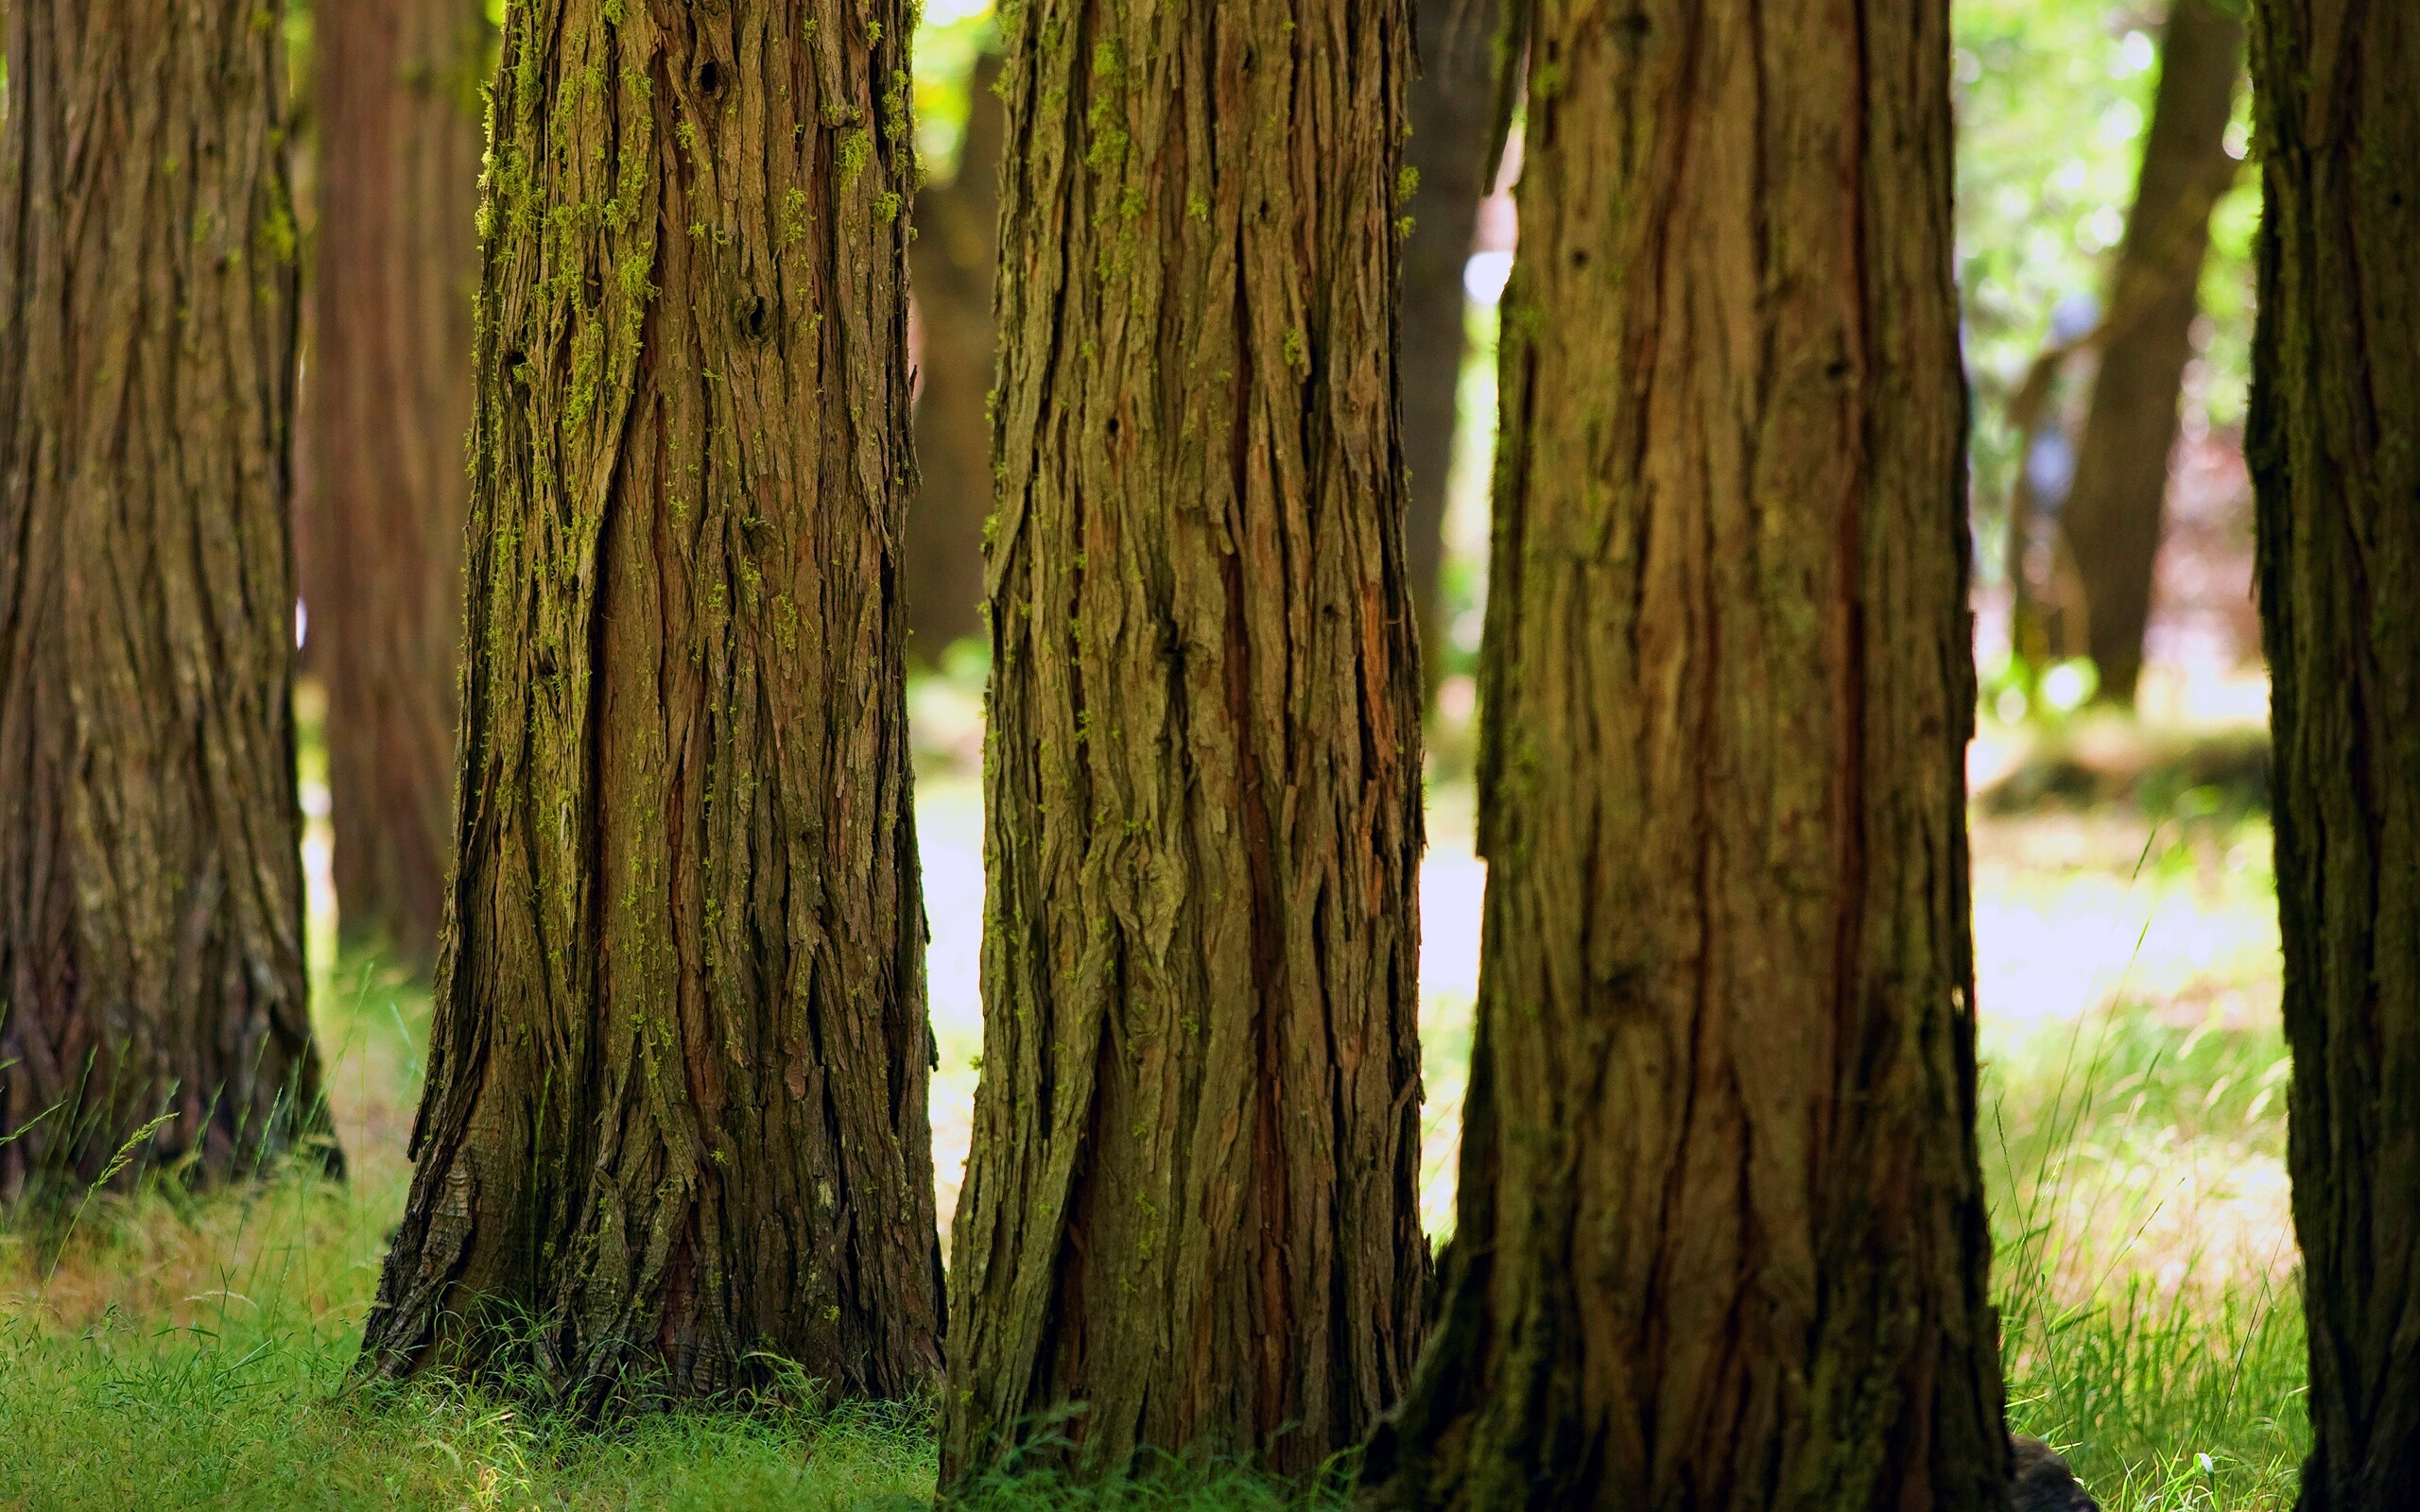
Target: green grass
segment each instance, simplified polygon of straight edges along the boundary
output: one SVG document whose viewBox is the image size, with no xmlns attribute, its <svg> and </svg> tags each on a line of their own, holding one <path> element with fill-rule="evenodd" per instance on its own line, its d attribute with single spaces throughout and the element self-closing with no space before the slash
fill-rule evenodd
<svg viewBox="0 0 2420 1512">
<path fill-rule="evenodd" d="M 2221 827 L 2101 816 L 1982 821 L 1977 828 L 1979 933 L 1996 963 L 1981 984 L 1985 1029 L 1981 1143 L 1994 1222 L 2011 1424 L 2056 1444 L 2112 1512 L 2290 1508 L 2307 1443 L 2304 1337 L 2287 1197 L 2284 1100 L 2289 1061 L 2276 1016 L 2277 961 L 2268 831 L 2256 819 Z"/>
<path fill-rule="evenodd" d="M 2254 820 L 2218 835 L 2147 836 L 2144 821 L 2107 818 L 1981 820 L 1977 842 L 1985 1022 L 1983 1152 L 1992 1194 L 2012 1425 L 2059 1444 L 2111 1512 L 2286 1508 L 2305 1443 L 2301 1324 L 2283 1205 L 2283 1081 L 2264 833 Z M 909 1508 L 927 1504 L 935 1460 L 927 1426 L 911 1417 L 818 1411 L 807 1389 L 770 1392 L 745 1413 L 669 1409 L 595 1429 L 528 1412 L 509 1388 L 366 1388 L 350 1374 L 362 1314 L 409 1175 L 401 1152 L 419 1076 L 427 1006 L 417 989 L 356 958 L 319 996 L 335 1112 L 354 1173 L 344 1185 L 286 1172 L 248 1192 L 194 1199 L 162 1188 L 92 1200 L 62 1247 L 55 1233 L 0 1232 L 0 1508 Z M 994 1508 L 1304 1509 L 1338 1505 L 1335 1488 L 1291 1491 L 1219 1469 L 1165 1472 L 1114 1491 L 1078 1491 L 1045 1479 L 1002 1479 L 974 1500 Z"/>
<path fill-rule="evenodd" d="M 1996 1261 L 2012 1426 L 2057 1444 L 2111 1509 L 2284 1508 L 2293 1504 L 2296 1469 L 2308 1448 L 2303 1324 L 2275 1200 L 2282 1178 L 2282 1046 L 2273 1029 L 2167 1028 L 2140 1018 L 2120 1016 L 2068 1036 L 2048 1031 L 2032 1055 L 1997 1068 L 1987 1091 L 1986 1176 L 1995 1196 Z"/>
</svg>

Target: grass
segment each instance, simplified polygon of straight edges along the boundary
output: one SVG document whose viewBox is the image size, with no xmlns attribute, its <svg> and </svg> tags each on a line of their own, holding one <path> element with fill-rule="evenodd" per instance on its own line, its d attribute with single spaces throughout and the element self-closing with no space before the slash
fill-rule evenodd
<svg viewBox="0 0 2420 1512">
<path fill-rule="evenodd" d="M 2161 825 L 2107 811 L 1978 819 L 1976 834 L 1979 992 L 1985 1021 L 1983 1149 L 1992 1195 L 2012 1424 L 2060 1445 L 2111 1512 L 2287 1508 L 2304 1447 L 2302 1337 L 2282 1163 L 2285 1054 L 2275 1020 L 2276 963 L 2265 833 L 2256 820 Z M 353 958 L 318 995 L 335 1114 L 354 1172 L 344 1185 L 287 1170 L 244 1192 L 196 1199 L 158 1187 L 90 1202 L 71 1236 L 0 1230 L 0 1507 L 902 1509 L 927 1505 L 935 1461 L 927 1426 L 911 1417 L 816 1409 L 804 1389 L 771 1393 L 744 1414 L 665 1410 L 595 1431 L 525 1411 L 510 1390 L 365 1387 L 349 1374 L 362 1316 L 409 1174 L 402 1156 L 426 1034 L 424 995 L 373 960 Z M 1217 1469 L 1165 1472 L 1114 1491 L 1079 1492 L 1041 1478 L 1005 1479 L 981 1490 L 980 1507 L 1286 1511 L 1337 1505 L 1334 1488 L 1293 1491 Z M 1468 982 L 1450 981 L 1428 1004 L 1432 1091 L 1459 1087 Z M 929 845 L 963 844 L 962 797 L 937 785 Z M 1432 1211 L 1450 1211 L 1450 1169 L 1431 1178 Z M 1431 1162 L 1451 1155 L 1443 1118 Z"/>
<path fill-rule="evenodd" d="M 2276 1015 L 2277 960 L 2269 838 L 2260 821 L 2101 812 L 1979 820 L 1976 832 L 1979 997 L 1984 1018 L 1982 1143 L 1994 1221 L 2011 1424 L 2057 1444 L 2112 1512 L 2290 1508 L 2308 1435 L 2301 1400 L 2307 1370 L 2285 1166 L 2284 1092 L 2290 1064 Z"/>
</svg>

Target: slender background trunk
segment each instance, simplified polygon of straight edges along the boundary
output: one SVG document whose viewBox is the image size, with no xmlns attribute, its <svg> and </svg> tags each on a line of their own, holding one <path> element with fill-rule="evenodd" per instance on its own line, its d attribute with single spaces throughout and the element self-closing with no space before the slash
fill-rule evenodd
<svg viewBox="0 0 2420 1512">
<path fill-rule="evenodd" d="M 473 409 L 472 309 L 478 278 L 475 219 L 483 140 L 479 95 L 489 49 L 484 0 L 336 0 L 315 11 L 320 206 L 313 270 L 313 344 L 304 422 L 312 468 L 304 584 L 315 672 L 325 681 L 337 889 L 348 936 L 387 937 L 418 966 L 432 960 L 441 921 L 453 791 L 461 549 L 468 493 L 464 449 Z"/>
<path fill-rule="evenodd" d="M 2243 64 L 2243 25 L 2212 0 L 2172 0 L 2162 43 L 2162 69 L 2140 168 L 2136 196 L 2113 278 L 2099 371 L 2062 523 L 2083 581 L 2088 651 L 2100 671 L 2101 696 L 2131 705 L 2140 674 L 2185 368 L 2189 360 L 2212 209 L 2234 181 L 2239 163 L 2225 151 L 2224 138 Z"/>
<path fill-rule="evenodd" d="M 931 1052 L 905 713 L 897 541 L 915 480 L 908 429 L 904 196 L 912 184 L 907 5 L 733 0 L 710 11 L 667 0 L 524 0 L 508 12 L 485 199 L 459 819 L 414 1183 L 364 1345 L 386 1372 L 510 1348 L 564 1400 L 596 1408 L 631 1383 L 678 1396 L 714 1395 L 765 1377 L 773 1354 L 840 1393 L 916 1397 L 937 1374 L 942 1314 L 926 1095 Z"/>
<path fill-rule="evenodd" d="M 1450 478 L 1458 424 L 1458 391 L 1467 343 L 1464 271 L 1472 251 L 1480 203 L 1490 190 L 1495 162 L 1489 150 L 1496 94 L 1495 43 L 1499 24 L 1497 0 L 1422 0 L 1417 9 L 1420 73 L 1409 90 L 1411 133 L 1404 154 L 1418 181 L 1409 208 L 1414 223 L 1403 249 L 1400 328 L 1401 403 L 1405 452 L 1410 473 L 1406 546 L 1427 679 L 1432 687 L 1447 661 L 1442 576 Z"/>
<path fill-rule="evenodd" d="M 2377 1512 L 2410 1506 L 2420 1473 L 2420 10 L 2348 0 L 2264 0 L 2255 8 L 2253 56 L 2266 212 L 2259 251 L 2259 314 L 2248 451 L 2257 496 L 2259 596 L 2273 682 L 2276 871 L 2285 957 L 2283 1012 L 2294 1069 L 2290 1094 L 2290 1158 L 2309 1347 L 2312 1450 L 2302 1475 L 2300 1505 L 2311 1512 Z"/>
<path fill-rule="evenodd" d="M 125 1174 L 162 1162 L 201 1180 L 247 1172 L 293 1137 L 325 1131 L 307 1008 L 291 697 L 294 646 L 288 494 L 296 310 L 294 226 L 283 163 L 283 43 L 250 0 L 17 0 L 7 11 L 9 101 L 0 137 L 0 1197 L 60 1175 L 79 1185 L 102 1175 L 131 1133 L 168 1114 Z"/>
<path fill-rule="evenodd" d="M 996 349 L 992 293 L 997 259 L 998 186 L 1006 109 L 994 88 L 1001 72 L 996 53 L 980 58 L 968 82 L 969 113 L 956 174 L 948 183 L 929 188 L 916 199 L 917 238 L 911 246 L 911 267 L 924 336 L 915 429 L 922 484 L 908 523 L 907 584 L 912 651 L 929 663 L 955 642 L 981 634 L 984 525 L 993 507 L 992 424 L 988 409 Z"/>
<path fill-rule="evenodd" d="M 969 1168 L 954 1228 L 952 1381 L 945 1399 L 942 1481 L 954 1484 L 1038 1430 L 1066 1435 L 1078 1474 L 1115 1472 L 1139 1450 L 1251 1453 L 1295 1473 L 1353 1444 L 1398 1390 L 1416 1343 L 1426 1255 L 1415 1204 L 1419 1152 L 1415 881 L 1421 847 L 1419 673 L 1404 551 L 1392 336 L 1409 7 L 1400 0 L 1225 0 L 1133 9 L 1107 0 L 1037 0 L 1014 13 L 1008 48 L 1009 163 L 1005 176 L 997 455 L 1006 466 L 989 575 L 994 659 L 987 766 L 985 1048 Z"/>
<path fill-rule="evenodd" d="M 1437 1327 L 1404 1408 L 1374 1435 L 1363 1484 L 1375 1505 L 1426 1508 L 1942 1509 L 2005 1508 L 2008 1454 L 1979 1160 L 1962 758 L 1976 697 L 1968 637 L 1962 397 L 1951 260 L 1948 3 L 1873 7 L 1851 0 L 1655 0 L 1629 9 L 1542 0 L 1532 9 L 1520 257 L 1504 305 L 1504 425 L 1484 671 L 1479 846 L 1489 864 L 1484 960 L 1454 1236 Z"/>
</svg>

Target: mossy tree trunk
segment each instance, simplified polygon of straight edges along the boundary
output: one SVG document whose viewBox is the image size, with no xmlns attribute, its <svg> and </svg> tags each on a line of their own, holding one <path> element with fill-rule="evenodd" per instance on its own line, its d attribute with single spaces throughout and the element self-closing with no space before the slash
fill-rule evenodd
<svg viewBox="0 0 2420 1512">
<path fill-rule="evenodd" d="M 1416 880 L 1421 759 L 1417 653 L 1404 554 L 1392 334 L 1409 7 L 1397 0 L 1219 0 L 1134 9 L 1104 0 L 1038 0 L 1014 12 L 1009 43 L 997 447 L 1005 471 L 988 573 L 994 653 L 987 783 L 986 1040 L 971 1160 L 954 1229 L 952 1374 L 943 1430 L 943 1483 L 956 1484 L 1040 1429 L 1067 1435 L 1076 1474 L 1115 1473 L 1140 1450 L 1257 1454 L 1280 1471 L 1305 1471 L 1357 1438 L 1397 1392 L 1416 1344 L 1426 1255 L 1417 1218 Z"/>
<path fill-rule="evenodd" d="M 993 503 L 990 397 L 996 344 L 992 300 L 997 256 L 998 180 L 1006 111 L 994 88 L 1001 67 L 995 52 L 979 58 L 968 83 L 969 115 L 954 178 L 918 196 L 911 268 L 924 337 L 915 427 L 922 484 L 908 518 L 906 581 L 913 653 L 928 664 L 958 640 L 979 636 L 983 576 L 983 529 Z"/>
<path fill-rule="evenodd" d="M 479 97 L 490 45 L 484 0 L 355 0 L 320 6 L 315 17 L 320 202 L 312 283 L 314 350 L 303 420 L 313 467 L 303 586 L 315 669 L 325 680 L 337 890 L 347 935 L 388 938 L 416 966 L 432 960 L 441 921 L 453 793 L 462 542 L 468 494 L 464 453 L 473 402 L 472 318 L 479 266 L 475 220 L 483 141 Z"/>
<path fill-rule="evenodd" d="M 1962 404 L 1951 260 L 1948 5 L 1825 0 L 1657 0 L 1627 9 L 1547 0 L 1531 7 L 1521 250 L 1505 305 L 1504 423 L 1483 687 L 1480 847 L 1489 863 L 1484 968 L 1461 1151 L 1458 1228 L 1443 1269 L 1441 1312 L 1405 1404 L 1374 1435 L 1364 1474 L 1373 1505 L 1428 1509 L 2003 1508 L 2008 1457 L 1979 1162 L 1962 759 L 1976 696 L 1968 644 Z"/>
<path fill-rule="evenodd" d="M 2380 1512 L 2411 1505 L 2420 1472 L 2420 10 L 2352 0 L 2262 0 L 2254 9 L 2252 50 L 2266 212 L 2259 249 L 2259 310 L 2248 451 L 2257 496 L 2258 593 L 2273 681 L 2276 871 L 2285 961 L 2283 1012 L 2294 1069 L 2290 1090 L 2290 1157 L 2308 1337 L 2311 1452 L 2302 1473 L 2300 1505 L 2314 1512 Z"/>
<path fill-rule="evenodd" d="M 1424 0 L 1417 6 L 1419 75 L 1409 92 L 1411 133 L 1404 151 L 1417 182 L 1409 207 L 1414 222 L 1403 250 L 1401 309 L 1401 401 L 1407 458 L 1410 473 L 1407 549 L 1427 676 L 1432 683 L 1446 661 L 1443 576 L 1451 467 L 1456 450 L 1459 387 L 1467 346 L 1465 268 L 1473 249 L 1480 204 L 1491 188 L 1496 158 L 1490 152 L 1497 81 L 1498 0 Z"/>
<path fill-rule="evenodd" d="M 596 1408 L 627 1389 L 707 1397 L 760 1380 L 777 1354 L 840 1393 L 902 1398 L 925 1391 L 938 1369 L 942 1309 L 926 1102 L 931 1052 L 904 703 L 897 542 L 913 477 L 904 333 L 909 9 L 905 4 L 529 0 L 507 13 L 485 201 L 459 811 L 426 1093 L 411 1142 L 419 1168 L 364 1341 L 367 1358 L 390 1375 L 513 1350 L 564 1400 Z"/>
<path fill-rule="evenodd" d="M 123 1174 L 158 1162 L 202 1180 L 233 1177 L 324 1121 L 307 1009 L 291 699 L 294 639 L 289 495 L 297 297 L 293 220 L 283 159 L 284 64 L 280 32 L 250 0 L 18 0 L 5 9 L 8 97 L 0 139 L 0 1197 L 60 1177 L 77 1187 L 103 1174 L 130 1134 L 168 1114 Z"/>
<path fill-rule="evenodd" d="M 2243 63 L 2243 24 L 2217 0 L 2172 0 L 2163 36 L 2161 71 L 2133 207 L 2111 284 L 2107 331 L 2071 490 L 2061 521 L 2082 578 L 2086 613 L 2085 643 L 2100 675 L 2101 696 L 2114 702 L 2132 704 L 2141 669 L 2182 389 L 2214 206 L 2234 181 L 2239 165 L 2224 147 Z"/>
</svg>

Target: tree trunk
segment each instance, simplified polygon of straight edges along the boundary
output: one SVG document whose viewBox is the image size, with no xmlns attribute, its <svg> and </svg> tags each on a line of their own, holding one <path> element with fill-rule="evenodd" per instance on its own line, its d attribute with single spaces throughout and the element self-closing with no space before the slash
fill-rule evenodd
<svg viewBox="0 0 2420 1512">
<path fill-rule="evenodd" d="M 1373 1436 L 1364 1492 L 1378 1506 L 1428 1508 L 2004 1508 L 2008 1458 L 1979 1163 L 1962 757 L 1976 696 L 1968 641 L 1962 401 L 1951 257 L 1948 0 L 1881 8 L 1842 0 L 1652 0 L 1633 9 L 1538 0 L 1530 38 L 1521 252 L 1504 311 L 1502 447 L 1484 674 L 1480 850 L 1490 862 L 1485 954 L 1454 1238 L 1435 1332 L 1403 1407 Z"/>
<path fill-rule="evenodd" d="M 2163 40 L 2162 66 L 2134 206 L 2111 285 L 2110 320 L 2063 524 L 2083 582 L 2088 650 L 2100 672 L 2101 697 L 2131 705 L 2141 669 L 2184 369 L 2189 359 L 2212 208 L 2232 183 L 2238 166 L 2223 145 L 2244 57 L 2241 22 L 2212 0 L 2172 0 Z"/>
<path fill-rule="evenodd" d="M 295 647 L 288 487 L 297 302 L 293 223 L 283 161 L 283 43 L 249 0 L 17 0 L 7 12 L 8 112 L 0 133 L 0 1195 L 166 1164 L 198 1180 L 246 1173 L 301 1134 L 320 1140 L 326 1127 L 307 1007 L 291 696 Z M 163 1114 L 170 1119 L 130 1150 L 129 1137 Z"/>
<path fill-rule="evenodd" d="M 336 885 L 348 935 L 386 937 L 416 965 L 432 960 L 441 920 L 451 808 L 463 534 L 468 490 L 463 454 L 472 413 L 472 302 L 477 287 L 476 190 L 483 144 L 478 97 L 487 49 L 485 0 L 355 0 L 320 6 L 315 20 L 321 207 L 314 260 L 314 353 L 304 418 L 313 470 L 304 587 L 316 670 L 329 686 L 326 735 L 332 786 Z"/>
<path fill-rule="evenodd" d="M 1495 43 L 1498 29 L 1497 0 L 1422 0 L 1417 8 L 1420 74 L 1409 89 L 1411 134 L 1404 151 L 1418 179 L 1409 209 L 1414 223 L 1403 249 L 1400 357 L 1404 444 L 1410 473 L 1407 551 L 1427 678 L 1433 683 L 1445 662 L 1442 576 L 1449 482 L 1458 427 L 1458 392 L 1466 346 L 1465 268 L 1495 163 L 1489 150 L 1495 95 Z"/>
<path fill-rule="evenodd" d="M 911 268 L 922 322 L 924 344 L 915 434 L 923 483 L 908 518 L 906 564 L 911 649 L 924 661 L 933 661 L 954 642 L 980 635 L 984 528 L 993 502 L 989 399 L 995 353 L 993 288 L 997 254 L 998 164 L 1002 154 L 1005 109 L 994 90 L 1001 65 L 995 53 L 981 57 L 968 83 L 969 115 L 956 176 L 948 184 L 929 189 L 916 199 L 918 236 L 911 248 Z"/>
<path fill-rule="evenodd" d="M 485 190 L 459 811 L 426 1093 L 414 1132 L 415 1181 L 366 1333 L 365 1355 L 390 1376 L 440 1362 L 509 1356 L 568 1400 L 595 1411 L 626 1390 L 708 1397 L 763 1379 L 776 1355 L 845 1395 L 918 1396 L 938 1372 L 942 1305 L 926 1101 L 931 1052 L 905 713 L 897 540 L 914 484 L 905 356 L 908 5 L 730 0 L 711 10 L 665 0 L 526 0 L 508 11 Z"/>
<path fill-rule="evenodd" d="M 2247 452 L 2257 497 L 2259 599 L 2273 681 L 2276 868 L 2284 956 L 2283 1019 L 2292 1057 L 2290 1157 L 2309 1345 L 2312 1452 L 2303 1470 L 2300 1505 L 2314 1512 L 2377 1512 L 2409 1506 L 2420 1477 L 2420 1335 L 2409 1322 L 2420 1298 L 2420 626 L 2411 607 L 2420 603 L 2420 11 L 2351 0 L 2264 0 L 2254 8 L 2254 68 L 2266 208 L 2259 250 L 2259 315 Z"/>
<path fill-rule="evenodd" d="M 1075 1474 L 1115 1474 L 1139 1451 L 1255 1454 L 1280 1472 L 1305 1471 L 1355 1440 L 1396 1394 L 1416 1345 L 1426 1254 L 1417 1217 L 1416 869 L 1421 848 L 1418 661 L 1405 563 L 1393 353 L 1398 157 L 1410 31 L 1403 0 L 1238 0 L 1132 9 L 1105 0 L 1036 0 L 1011 14 L 1001 284 L 1000 513 L 988 568 L 994 653 L 987 783 L 986 1041 L 971 1157 L 954 1231 L 952 1369 L 942 1444 L 946 1486 L 1044 1430 L 1066 1435 Z"/>
</svg>

